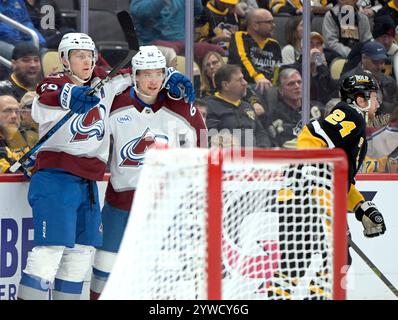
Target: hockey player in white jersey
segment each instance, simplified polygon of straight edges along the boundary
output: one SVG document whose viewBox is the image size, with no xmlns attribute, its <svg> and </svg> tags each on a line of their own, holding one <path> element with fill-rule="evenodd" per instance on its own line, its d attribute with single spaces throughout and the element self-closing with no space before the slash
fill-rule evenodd
<svg viewBox="0 0 398 320">
<path fill-rule="evenodd" d="M 166 73 L 166 59 L 155 46 L 142 46 L 132 60 L 134 86 L 128 89 L 116 97 L 111 109 L 109 123 L 114 142 L 113 147 L 111 166 L 111 178 L 108 184 L 105 199 L 105 204 L 102 210 L 103 232 L 103 245 L 96 250 L 91 285 L 91 299 L 97 299 L 102 291 L 111 271 L 123 236 L 133 199 L 138 177 L 142 167 L 146 150 L 157 143 L 171 147 L 186 147 L 207 146 L 207 137 L 205 124 L 199 111 L 193 106 L 181 99 L 177 100 L 170 98 L 169 94 L 162 88 Z"/>
<path fill-rule="evenodd" d="M 49 287 L 53 287 L 53 299 L 80 299 L 84 277 L 90 269 L 94 246 L 102 245 L 101 216 L 96 181 L 102 180 L 106 167 L 110 144 L 108 118 L 111 105 L 116 94 L 126 89 L 132 82 L 130 73 L 120 74 L 104 85 L 100 92 L 92 96 L 86 95 L 90 88 L 108 75 L 105 71 L 95 66 L 97 55 L 95 44 L 89 36 L 83 33 L 69 33 L 62 38 L 58 49 L 64 72 L 47 76 L 37 87 L 38 98 L 34 103 L 32 109 L 32 117 L 39 125 L 39 133 L 41 137 L 70 110 L 75 113 L 45 144 L 38 152 L 29 189 L 28 199 L 33 211 L 34 231 L 34 247 L 28 256 L 26 267 L 23 271 L 18 292 L 18 299 L 47 299 Z M 181 80 L 181 76 L 174 79 L 174 84 Z"/>
</svg>

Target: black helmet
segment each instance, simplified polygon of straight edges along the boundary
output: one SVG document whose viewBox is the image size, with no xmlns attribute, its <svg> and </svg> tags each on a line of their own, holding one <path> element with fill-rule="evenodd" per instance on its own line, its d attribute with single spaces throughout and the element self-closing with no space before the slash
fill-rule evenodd
<svg viewBox="0 0 398 320">
<path fill-rule="evenodd" d="M 366 99 L 370 99 L 370 93 L 373 91 L 378 91 L 378 85 L 372 74 L 368 72 L 364 72 L 362 73 L 358 73 L 349 76 L 345 78 L 342 82 L 340 86 L 340 92 L 342 101 L 349 103 L 351 103 L 355 101 L 356 96 L 361 95 Z"/>
</svg>

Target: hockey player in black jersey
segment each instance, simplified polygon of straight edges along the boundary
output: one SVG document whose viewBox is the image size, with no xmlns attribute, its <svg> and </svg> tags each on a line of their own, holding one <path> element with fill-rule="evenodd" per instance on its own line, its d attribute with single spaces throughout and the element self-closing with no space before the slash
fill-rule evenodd
<svg viewBox="0 0 398 320">
<path fill-rule="evenodd" d="M 378 85 L 370 73 L 362 73 L 349 76 L 342 81 L 340 92 L 342 101 L 335 106 L 327 117 L 321 120 L 315 120 L 306 125 L 298 136 L 297 145 L 298 149 L 331 148 L 340 148 L 344 150 L 348 158 L 349 168 L 348 181 L 349 185 L 348 202 L 348 211 L 354 212 L 357 219 L 363 223 L 365 237 L 375 237 L 383 234 L 386 230 L 383 216 L 372 202 L 366 201 L 361 193 L 355 188 L 355 177 L 365 157 L 367 146 L 365 129 L 368 118 L 373 118 L 379 106 L 377 98 Z M 304 276 L 304 272 L 312 261 L 313 252 L 319 250 L 324 254 L 326 244 L 322 240 L 315 242 L 319 247 L 311 248 L 313 229 L 329 227 L 311 216 L 311 207 L 304 206 L 315 199 L 311 179 L 304 179 L 305 183 L 299 177 L 295 176 L 299 189 L 297 196 L 287 200 L 281 200 L 279 215 L 279 230 L 280 234 L 279 243 L 281 255 L 279 263 L 279 270 L 276 274 L 268 290 L 268 295 L 280 299 L 291 299 L 291 293 L 298 279 Z M 330 285 L 330 270 L 324 267 L 325 272 L 317 274 L 311 281 L 308 288 L 315 299 L 329 298 L 328 293 L 324 288 Z M 300 238 L 300 233 L 296 234 L 292 227 L 299 225 L 304 226 L 305 236 Z M 347 265 L 351 265 L 351 258 L 348 252 L 348 260 Z M 330 195 L 330 192 L 325 186 L 323 192 Z M 303 213 L 300 205 L 308 210 Z M 325 229 L 321 234 L 328 233 Z M 292 193 L 296 188 L 292 186 Z"/>
<path fill-rule="evenodd" d="M 307 148 L 340 148 L 344 150 L 347 156 L 349 165 L 349 176 L 348 211 L 355 212 L 356 219 L 362 222 L 364 229 L 364 235 L 367 237 L 375 237 L 384 233 L 386 229 L 384 220 L 374 203 L 365 200 L 363 196 L 355 187 L 355 177 L 363 161 L 367 150 L 366 131 L 366 125 L 368 118 L 373 118 L 379 106 L 377 95 L 378 85 L 370 73 L 365 72 L 360 74 L 351 75 L 344 79 L 341 85 L 340 92 L 342 101 L 335 106 L 327 117 L 323 120 L 313 121 L 306 125 L 298 137 L 298 148 L 302 149 Z"/>
</svg>

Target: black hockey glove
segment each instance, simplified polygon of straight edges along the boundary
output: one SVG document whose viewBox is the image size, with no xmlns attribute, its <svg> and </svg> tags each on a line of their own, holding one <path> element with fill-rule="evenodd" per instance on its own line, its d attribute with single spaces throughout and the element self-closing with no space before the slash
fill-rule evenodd
<svg viewBox="0 0 398 320">
<path fill-rule="evenodd" d="M 370 201 L 367 201 L 360 204 L 360 206 L 356 209 L 355 214 L 357 220 L 361 221 L 364 227 L 364 235 L 367 237 L 375 237 L 383 234 L 386 230 L 383 217 L 376 207 L 374 203 Z"/>
</svg>

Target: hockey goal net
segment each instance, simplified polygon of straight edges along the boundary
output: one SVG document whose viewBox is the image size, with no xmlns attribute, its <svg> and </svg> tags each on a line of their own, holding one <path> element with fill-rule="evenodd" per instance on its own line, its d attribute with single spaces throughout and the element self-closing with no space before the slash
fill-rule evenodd
<svg viewBox="0 0 398 320">
<path fill-rule="evenodd" d="M 170 149 L 148 151 L 138 185 L 128 224 L 117 259 L 101 299 L 316 299 L 345 299 L 344 268 L 347 253 L 346 238 L 347 165 L 343 152 L 336 150 L 241 150 L 233 155 L 204 149 Z"/>
</svg>

